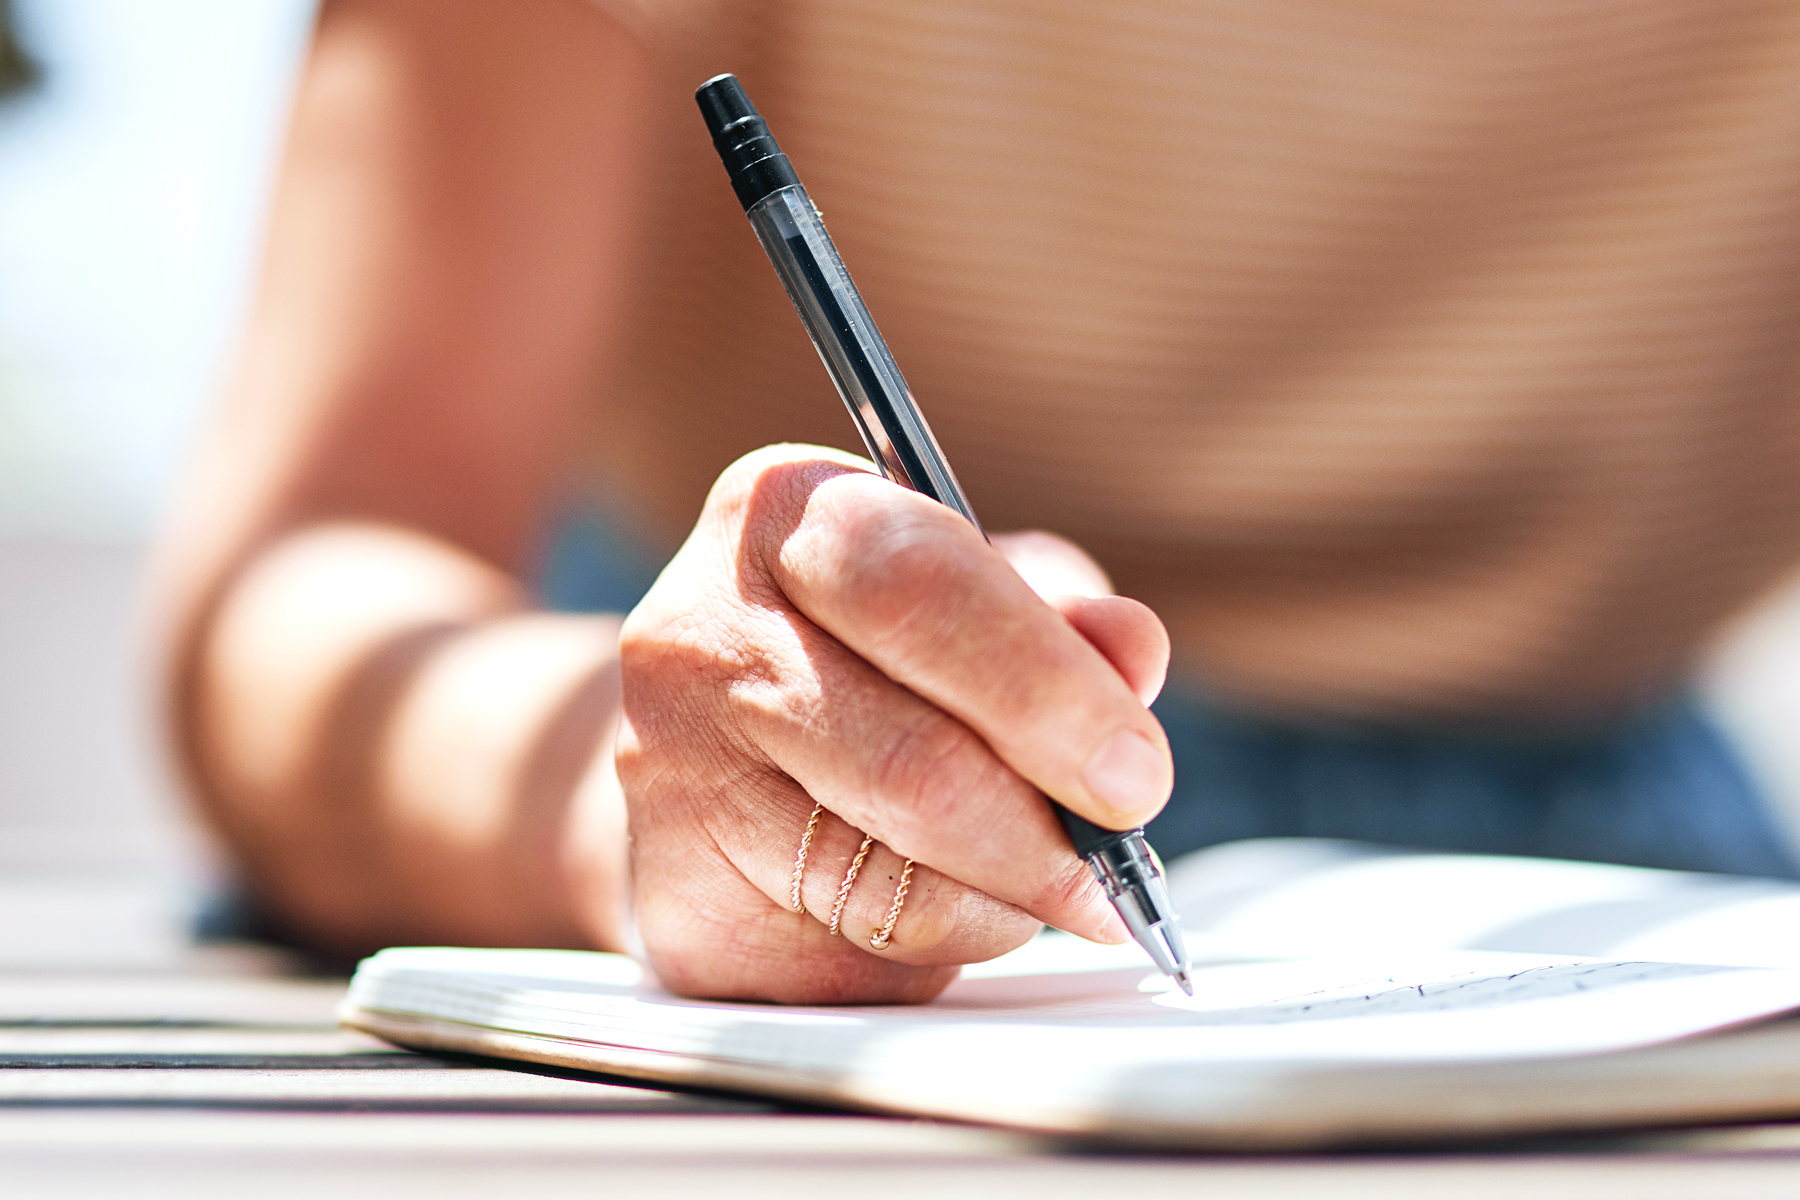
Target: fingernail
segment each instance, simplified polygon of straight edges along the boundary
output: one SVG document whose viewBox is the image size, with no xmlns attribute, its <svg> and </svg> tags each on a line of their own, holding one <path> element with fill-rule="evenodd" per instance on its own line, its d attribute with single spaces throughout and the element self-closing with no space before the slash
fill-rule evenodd
<svg viewBox="0 0 1800 1200">
<path fill-rule="evenodd" d="M 1121 729 L 1107 739 L 1091 757 L 1084 771 L 1084 781 L 1091 792 L 1124 816 L 1148 810 L 1166 799 L 1171 783 L 1168 761 L 1147 738 L 1132 729 Z"/>
</svg>

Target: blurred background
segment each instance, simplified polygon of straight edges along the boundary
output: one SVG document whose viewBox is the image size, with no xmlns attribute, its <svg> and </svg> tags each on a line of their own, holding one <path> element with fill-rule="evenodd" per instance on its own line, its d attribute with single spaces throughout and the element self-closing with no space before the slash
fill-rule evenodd
<svg viewBox="0 0 1800 1200">
<path fill-rule="evenodd" d="M 146 546 L 189 439 L 215 388 L 254 271 L 255 249 L 296 67 L 314 11 L 310 0 L 11 0 L 10 24 L 28 66 L 27 81 L 0 100 L 0 966 L 164 965 L 180 957 L 192 917 L 218 872 L 163 771 L 142 670 L 134 604 Z"/>
<path fill-rule="evenodd" d="M 0 967 L 169 966 L 185 960 L 194 917 L 221 879 L 220 868 L 180 802 L 159 755 L 134 606 L 147 544 L 196 425 L 215 392 L 245 302 L 290 91 L 313 11 L 308 0 L 13 0 L 9 20 L 35 79 L 0 101 Z M 1752 617 L 1721 647 L 1705 678 L 1708 698 L 1800 826 L 1800 592 L 1789 591 Z"/>
</svg>

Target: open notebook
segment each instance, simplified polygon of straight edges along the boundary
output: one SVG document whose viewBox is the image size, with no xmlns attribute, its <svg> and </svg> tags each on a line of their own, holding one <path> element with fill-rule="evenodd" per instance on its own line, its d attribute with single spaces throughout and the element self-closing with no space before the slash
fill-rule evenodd
<svg viewBox="0 0 1800 1200">
<path fill-rule="evenodd" d="M 1194 999 L 1170 990 L 1134 947 L 1095 947 L 1055 933 L 973 969 L 936 1002 L 921 1007 L 797 1008 L 688 1001 L 662 992 L 624 956 L 557 951 L 411 948 L 383 951 L 360 966 L 340 1014 L 345 1023 L 408 1047 L 451 1050 L 863 1109 L 966 1119 L 1121 1142 L 1230 1148 L 1314 1147 L 1800 1115 L 1800 1020 L 1772 1019 L 1800 1009 L 1800 886 L 1545 860 L 1395 854 L 1345 843 L 1288 840 L 1221 847 L 1173 864 L 1170 874 L 1197 950 Z"/>
</svg>

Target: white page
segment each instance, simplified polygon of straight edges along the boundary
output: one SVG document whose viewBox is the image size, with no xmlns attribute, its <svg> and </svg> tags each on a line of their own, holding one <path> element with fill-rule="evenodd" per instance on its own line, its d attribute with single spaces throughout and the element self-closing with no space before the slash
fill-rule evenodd
<svg viewBox="0 0 1800 1200">
<path fill-rule="evenodd" d="M 1212 1061 L 1332 1059 L 1375 1061 L 1475 1060 L 1589 1053 L 1657 1042 L 1800 1007 L 1800 973 L 1660 963 L 1608 963 L 1556 957 L 1458 952 L 1284 962 L 1223 963 L 1195 969 L 1195 999 L 1183 997 L 1142 966 L 1030 976 L 991 975 L 959 982 L 935 1004 L 914 1007 L 810 1008 L 699 1002 L 669 996 L 639 981 L 635 964 L 619 956 L 564 951 L 386 950 L 358 971 L 348 1004 L 550 1036 L 661 1051 L 835 1069 L 872 1052 L 927 1052 L 952 1071 L 965 1051 L 1009 1069 L 1054 1043 L 1068 1068 L 1071 1053 L 1096 1064 L 1185 1058 Z"/>
<path fill-rule="evenodd" d="M 1800 1009 L 1800 971 L 1719 965 L 1793 957 L 1790 931 L 1800 924 L 1800 887 L 1598 864 L 1448 855 L 1403 855 L 1348 843 L 1289 841 L 1227 846 L 1171 865 L 1195 953 L 1194 999 L 1177 994 L 1133 946 L 1101 947 L 1053 933 L 964 974 L 936 1003 L 917 1007 L 807 1008 L 701 1002 L 667 995 L 624 956 L 558 951 L 407 949 L 385 951 L 360 967 L 342 1013 L 347 1021 L 396 1040 L 804 1099 L 1057 1129 L 1235 1147 L 1339 1144 L 1372 1138 L 1781 1115 L 1800 1110 L 1799 1040 L 1783 1021 L 1737 1038 L 1684 1040 Z M 1522 951 L 1573 947 L 1627 951 L 1598 958 Z M 1510 952 L 1455 947 L 1509 945 Z"/>
<path fill-rule="evenodd" d="M 1340 1144 L 1377 1137 L 1449 1135 L 1547 1127 L 1778 1115 L 1800 1108 L 1793 1060 L 1800 1044 L 1774 1027 L 1738 1052 L 1735 1041 L 1664 1043 L 1800 1007 L 1800 971 L 1594 961 L 1537 955 L 1454 952 L 1269 962 L 1210 961 L 1196 969 L 1194 1001 L 1113 949 L 1052 940 L 954 985 L 937 1003 L 909 1008 L 792 1008 L 682 1000 L 655 989 L 625 957 L 574 952 L 404 949 L 385 951 L 360 967 L 341 1015 L 349 1023 L 406 1044 L 475 1051 L 766 1094 L 1056 1130 L 1240 1147 Z M 1062 958 L 1068 971 L 1021 975 L 1012 968 Z"/>
<path fill-rule="evenodd" d="M 1306 955 L 1411 949 L 1480 949 L 1800 968 L 1800 886 L 1784 882 L 1604 864 L 1495 856 L 1403 853 L 1325 839 L 1265 839 L 1216 847 L 1175 861 L 1170 868 L 1171 889 L 1185 928 L 1202 939 L 1263 953 Z"/>
</svg>

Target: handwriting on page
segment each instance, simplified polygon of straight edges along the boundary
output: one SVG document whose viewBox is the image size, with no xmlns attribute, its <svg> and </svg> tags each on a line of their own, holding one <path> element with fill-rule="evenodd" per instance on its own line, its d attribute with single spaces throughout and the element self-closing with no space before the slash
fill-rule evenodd
<svg viewBox="0 0 1800 1200">
<path fill-rule="evenodd" d="M 1217 1008 L 1218 999 L 1201 990 L 1193 1000 L 1175 991 L 1155 996 L 1157 1003 L 1189 1013 L 1195 1025 L 1259 1025 L 1491 1008 L 1644 983 L 1730 971 L 1736 968 L 1680 963 L 1617 962 L 1548 963 L 1506 974 L 1475 974 L 1416 982 L 1392 978 L 1371 980 L 1347 987 L 1335 987 L 1259 1003 Z"/>
</svg>

